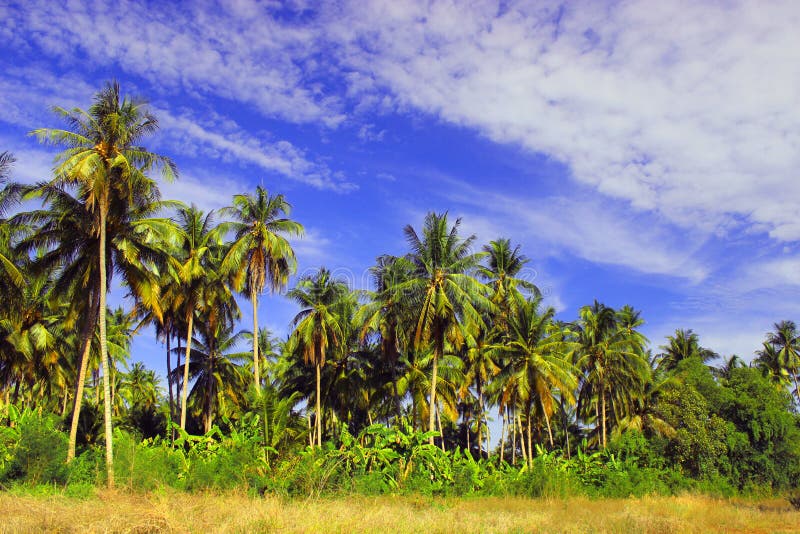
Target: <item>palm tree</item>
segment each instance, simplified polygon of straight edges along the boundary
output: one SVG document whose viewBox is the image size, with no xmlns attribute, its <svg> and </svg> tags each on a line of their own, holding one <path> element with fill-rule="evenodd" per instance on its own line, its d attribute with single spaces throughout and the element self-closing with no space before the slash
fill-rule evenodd
<svg viewBox="0 0 800 534">
<path fill-rule="evenodd" d="M 302 277 L 295 287 L 288 292 L 287 296 L 299 304 L 303 308 L 292 321 L 294 328 L 291 339 L 302 352 L 304 361 L 308 365 L 314 365 L 316 374 L 316 436 L 317 446 L 322 447 L 321 369 L 325 364 L 327 352 L 337 347 L 343 339 L 343 329 L 336 308 L 349 292 L 346 282 L 334 279 L 328 269 L 320 268 L 316 275 Z"/>
<path fill-rule="evenodd" d="M 302 225 L 288 218 L 292 208 L 282 195 L 270 195 L 259 185 L 255 195 L 234 195 L 233 206 L 223 210 L 224 214 L 231 216 L 235 220 L 229 225 L 235 234 L 235 238 L 221 264 L 222 271 L 233 273 L 233 286 L 237 291 L 245 290 L 253 306 L 253 332 L 258 332 L 258 297 L 268 283 L 273 293 L 281 290 L 285 287 L 289 276 L 296 271 L 296 261 L 294 252 L 286 237 L 291 236 L 301 236 L 304 231 Z M 254 380 L 257 390 L 261 384 L 259 371 L 257 338 L 253 338 Z"/>
<path fill-rule="evenodd" d="M 579 411 L 588 419 L 593 407 L 596 424 L 595 432 L 603 448 L 607 447 L 607 432 L 609 424 L 609 403 L 613 411 L 611 421 L 624 419 L 632 411 L 634 398 L 641 397 L 649 376 L 649 366 L 644 356 L 644 337 L 635 330 L 641 323 L 637 313 L 630 309 L 618 315 L 613 309 L 595 301 L 594 305 L 581 307 L 578 335 L 578 341 L 581 346 L 577 354 L 577 366 L 583 373 L 582 383 L 579 393 Z"/>
<path fill-rule="evenodd" d="M 413 346 L 417 351 L 432 342 L 433 348 L 432 374 L 430 388 L 429 431 L 435 430 L 435 415 L 438 362 L 444 353 L 446 340 L 456 349 L 463 345 L 467 337 L 476 335 L 478 330 L 484 325 L 481 310 L 491 308 L 486 287 L 470 275 L 477 269 L 485 254 L 470 252 L 476 236 L 463 239 L 458 235 L 459 218 L 451 228 L 446 214 L 429 213 L 424 220 L 421 238 L 410 224 L 404 228 L 404 232 L 411 250 L 408 258 L 414 266 L 411 278 L 397 285 L 395 290 L 406 298 L 416 324 L 413 331 Z M 433 445 L 433 436 L 429 441 Z"/>
<path fill-rule="evenodd" d="M 713 368 L 712 371 L 714 375 L 721 379 L 730 379 L 733 370 L 739 368 L 745 367 L 745 363 L 739 356 L 734 354 L 727 358 L 723 358 L 722 364 L 717 368 Z"/>
<path fill-rule="evenodd" d="M 159 381 L 154 371 L 147 369 L 142 362 L 135 362 L 133 366 L 127 371 L 123 375 L 120 388 L 118 394 L 125 402 L 130 407 L 140 407 L 146 409 L 151 409 L 155 407 L 158 402 L 159 396 Z"/>
<path fill-rule="evenodd" d="M 767 342 L 775 348 L 781 366 L 788 374 L 794 382 L 795 390 L 794 392 L 800 404 L 800 385 L 798 385 L 798 375 L 800 372 L 800 332 L 793 321 L 785 320 L 774 324 L 774 331 L 767 334 Z"/>
<path fill-rule="evenodd" d="M 12 228 L 4 218 L 8 207 L 18 199 L 17 186 L 8 183 L 11 167 L 16 159 L 8 152 L 1 152 L 0 157 L 0 202 L 0 237 L 0 271 L 12 286 L 18 289 L 24 285 L 24 278 L 21 272 L 13 260 L 10 249 L 10 243 L 11 237 L 10 232 Z"/>
<path fill-rule="evenodd" d="M 486 265 L 479 268 L 479 273 L 493 291 L 492 301 L 498 308 L 498 315 L 493 322 L 503 331 L 505 318 L 519 300 L 522 290 L 535 297 L 541 295 L 539 288 L 533 283 L 518 277 L 529 260 L 526 256 L 521 254 L 519 245 L 513 248 L 509 239 L 502 238 L 491 242 L 482 248 L 487 255 Z"/>
<path fill-rule="evenodd" d="M 556 396 L 561 395 L 569 404 L 574 402 L 573 391 L 577 385 L 576 370 L 571 363 L 572 353 L 577 347 L 577 343 L 566 341 L 566 333 L 553 319 L 556 311 L 551 307 L 540 311 L 540 298 L 518 302 L 508 320 L 508 336 L 502 343 L 492 346 L 492 350 L 505 355 L 508 363 L 501 373 L 499 380 L 515 390 L 515 397 L 525 406 L 525 415 L 528 420 L 527 429 L 528 451 L 532 451 L 531 422 L 533 411 L 540 408 L 546 422 L 551 448 L 554 444 L 550 421 L 556 407 Z"/>
<path fill-rule="evenodd" d="M 70 111 L 56 106 L 53 110 L 67 122 L 69 129 L 38 129 L 32 133 L 41 141 L 64 147 L 64 151 L 57 156 L 54 183 L 76 184 L 97 220 L 99 271 L 99 319 L 101 362 L 103 368 L 105 405 L 106 463 L 108 485 L 113 488 L 114 480 L 110 389 L 107 360 L 106 320 L 105 315 L 107 286 L 107 223 L 113 195 L 127 201 L 142 191 L 156 189 L 154 184 L 144 174 L 155 167 L 160 167 L 165 178 L 170 179 L 177 174 L 175 166 L 168 158 L 152 153 L 137 144 L 141 139 L 157 130 L 158 122 L 144 107 L 143 102 L 121 97 L 118 82 L 112 82 L 94 96 L 94 102 L 88 111 L 76 108 Z M 129 206 L 121 201 L 115 208 L 125 210 Z"/>
<path fill-rule="evenodd" d="M 773 344 L 764 341 L 761 350 L 756 351 L 757 356 L 751 363 L 752 366 L 760 370 L 765 377 L 779 390 L 784 390 L 789 384 L 791 379 L 787 370 L 782 364 L 779 352 Z"/>
<path fill-rule="evenodd" d="M 365 291 L 368 301 L 359 308 L 354 319 L 357 324 L 361 326 L 359 337 L 363 344 L 371 334 L 378 334 L 380 338 L 380 351 L 384 366 L 389 369 L 391 378 L 394 409 L 396 417 L 401 417 L 401 404 L 397 386 L 397 369 L 402 347 L 408 346 L 407 332 L 410 321 L 409 311 L 404 301 L 403 296 L 395 291 L 396 287 L 410 278 L 414 266 L 405 258 L 386 255 L 377 258 L 376 265 L 370 268 L 375 291 Z"/>
<path fill-rule="evenodd" d="M 232 407 L 241 406 L 244 400 L 245 380 L 245 368 L 243 364 L 250 353 L 235 350 L 236 345 L 244 338 L 246 332 L 235 332 L 232 322 L 225 321 L 214 323 L 200 322 L 197 329 L 199 336 L 192 344 L 189 374 L 194 383 L 188 396 L 188 403 L 194 407 L 194 411 L 201 413 L 205 434 L 210 431 L 217 412 L 229 414 Z M 184 391 L 188 390 L 188 381 L 185 381 Z M 180 368 L 174 371 L 180 373 Z"/>
<path fill-rule="evenodd" d="M 220 278 L 216 260 L 221 257 L 222 237 L 225 227 L 213 225 L 213 211 L 206 214 L 194 205 L 188 208 L 178 209 L 178 224 L 181 241 L 177 251 L 177 257 L 172 261 L 171 268 L 178 286 L 173 297 L 173 305 L 182 311 L 187 330 L 186 339 L 181 406 L 180 427 L 185 431 L 186 421 L 194 322 L 200 307 L 205 309 L 208 318 L 214 322 L 222 322 L 218 314 L 227 310 L 223 308 L 215 308 L 214 301 L 231 301 L 228 289 Z"/>
<path fill-rule="evenodd" d="M 699 357 L 705 364 L 719 356 L 716 353 L 708 349 L 702 347 L 699 342 L 699 336 L 691 329 L 677 329 L 673 336 L 667 336 L 668 344 L 660 347 L 664 351 L 660 360 L 659 366 L 666 371 L 674 370 L 681 361 L 693 357 Z"/>
<path fill-rule="evenodd" d="M 67 460 L 74 459 L 78 426 L 92 337 L 98 321 L 100 289 L 99 282 L 98 237 L 92 212 L 86 201 L 74 196 L 60 184 L 42 183 L 22 189 L 23 199 L 40 199 L 43 204 L 42 209 L 21 213 L 14 217 L 14 223 L 35 227 L 34 231 L 20 241 L 16 248 L 26 254 L 38 253 L 30 268 L 31 272 L 52 273 L 53 293 L 71 305 L 70 319 L 65 326 L 69 328 L 80 318 L 80 355 L 75 384 L 75 401 L 73 409 Z M 106 262 L 109 275 L 117 271 L 128 285 L 130 292 L 140 301 L 149 305 L 157 316 L 160 308 L 159 292 L 153 288 L 156 281 L 150 266 L 164 263 L 162 245 L 171 228 L 169 220 L 153 217 L 165 204 L 146 195 L 137 195 L 127 209 L 112 209 L 107 223 L 109 244 L 106 250 Z M 119 201 L 115 193 L 110 205 L 118 207 Z"/>
</svg>

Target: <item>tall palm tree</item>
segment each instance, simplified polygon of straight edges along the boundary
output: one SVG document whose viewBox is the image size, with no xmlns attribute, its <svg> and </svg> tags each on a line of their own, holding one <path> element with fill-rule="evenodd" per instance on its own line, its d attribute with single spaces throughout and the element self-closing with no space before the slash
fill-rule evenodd
<svg viewBox="0 0 800 534">
<path fill-rule="evenodd" d="M 471 248 L 475 240 L 475 235 L 462 239 L 458 234 L 460 218 L 451 227 L 446 214 L 429 213 L 424 220 L 421 237 L 410 224 L 403 229 L 411 251 L 408 258 L 414 266 L 411 278 L 397 285 L 395 290 L 406 297 L 415 321 L 413 345 L 417 351 L 429 343 L 433 345 L 432 375 L 430 389 L 429 431 L 435 430 L 435 415 L 438 362 L 444 353 L 446 340 L 456 349 L 460 348 L 470 336 L 475 336 L 483 324 L 482 310 L 491 308 L 486 287 L 471 276 L 477 269 L 485 253 L 473 253 Z M 432 436 L 429 443 L 434 444 Z"/>
<path fill-rule="evenodd" d="M 195 319 L 201 307 L 207 314 L 207 319 L 219 323 L 226 322 L 219 317 L 218 313 L 229 313 L 229 307 L 214 307 L 215 301 L 231 302 L 229 290 L 219 274 L 218 261 L 222 256 L 222 237 L 225 230 L 223 226 L 214 226 L 214 215 L 213 210 L 207 214 L 193 205 L 187 208 L 179 208 L 177 215 L 178 233 L 180 237 L 180 243 L 176 250 L 177 254 L 170 265 L 178 287 L 173 296 L 173 306 L 181 310 L 187 327 L 181 402 L 180 428 L 185 430 L 186 423 L 193 335 Z"/>
<path fill-rule="evenodd" d="M 74 459 L 78 426 L 92 337 L 98 322 L 100 291 L 98 234 L 93 214 L 86 201 L 75 196 L 61 184 L 42 183 L 22 189 L 23 198 L 41 200 L 43 208 L 18 214 L 14 218 L 16 223 L 35 227 L 34 231 L 20 241 L 17 249 L 28 255 L 36 253 L 36 257 L 30 268 L 32 272 L 52 272 L 53 294 L 70 304 L 72 318 L 66 325 L 70 329 L 75 321 L 79 322 L 81 348 L 75 384 L 75 401 L 73 409 L 67 460 Z M 163 242 L 173 229 L 168 220 L 153 216 L 163 208 L 164 203 L 147 195 L 136 195 L 125 209 L 111 209 L 107 223 L 109 245 L 106 249 L 106 260 L 109 284 L 115 271 L 120 274 L 132 294 L 137 300 L 150 306 L 154 314 L 159 314 L 160 301 L 152 266 L 164 264 Z M 114 208 L 121 202 L 114 189 L 111 204 Z"/>
<path fill-rule="evenodd" d="M 778 359 L 781 367 L 785 370 L 794 382 L 795 389 L 794 393 L 800 404 L 800 385 L 798 385 L 798 374 L 800 374 L 800 332 L 793 321 L 785 320 L 774 324 L 774 331 L 767 334 L 767 343 L 771 344 L 777 352 Z"/>
<path fill-rule="evenodd" d="M 414 266 L 405 258 L 385 255 L 377 258 L 376 265 L 370 268 L 374 290 L 365 292 L 368 299 L 357 311 L 354 320 L 361 327 L 359 335 L 360 340 L 363 344 L 372 333 L 380 336 L 380 350 L 384 366 L 389 369 L 391 378 L 394 409 L 396 417 L 400 417 L 402 408 L 397 386 L 397 369 L 402 348 L 409 345 L 407 333 L 410 320 L 410 315 L 402 294 L 396 292 L 397 286 L 410 278 Z"/>
<path fill-rule="evenodd" d="M 156 187 L 144 174 L 159 166 L 165 178 L 170 179 L 178 173 L 174 163 L 166 157 L 152 153 L 138 144 L 146 136 L 156 131 L 158 127 L 157 120 L 145 109 L 144 102 L 121 97 L 119 84 L 113 81 L 95 95 L 93 105 L 86 111 L 76 108 L 70 111 L 56 106 L 53 110 L 67 122 L 69 129 L 42 128 L 31 132 L 41 141 L 66 148 L 57 156 L 54 183 L 76 184 L 97 219 L 99 270 L 99 320 L 101 363 L 103 367 L 105 408 L 106 462 L 108 485 L 113 488 L 114 480 L 110 389 L 107 360 L 106 319 L 105 315 L 107 286 L 107 224 L 113 192 L 121 199 L 129 200 L 144 189 L 151 190 Z M 126 202 L 119 202 L 117 209 L 127 210 Z"/>
<path fill-rule="evenodd" d="M 315 275 L 302 277 L 295 287 L 288 292 L 287 296 L 296 302 L 303 308 L 293 319 L 294 330 L 291 339 L 302 352 L 305 363 L 315 367 L 316 377 L 316 435 L 317 447 L 322 445 L 321 368 L 325 365 L 326 354 L 337 347 L 344 338 L 344 333 L 336 308 L 347 295 L 349 291 L 345 282 L 335 279 L 327 269 L 321 268 Z"/>
<path fill-rule="evenodd" d="M 531 421 L 534 409 L 540 410 L 545 419 L 551 446 L 554 445 L 550 421 L 557 406 L 555 398 L 559 395 L 568 403 L 574 403 L 574 390 L 577 385 L 576 370 L 571 362 L 572 354 L 578 344 L 567 340 L 565 331 L 553 319 L 556 311 L 551 307 L 540 310 L 540 298 L 518 302 L 508 320 L 508 334 L 506 339 L 491 349 L 507 356 L 508 363 L 501 373 L 499 380 L 515 390 L 515 397 L 525 406 L 525 414 L 528 421 L 527 428 L 528 451 L 532 450 Z"/>
<path fill-rule="evenodd" d="M 492 301 L 498 308 L 498 315 L 493 322 L 503 330 L 505 318 L 519 299 L 523 291 L 535 297 L 541 295 L 539 288 L 533 283 L 518 276 L 529 262 L 528 258 L 521 254 L 519 245 L 512 247 L 509 239 L 501 238 L 484 245 L 483 250 L 486 254 L 486 265 L 479 267 L 479 273 L 493 291 Z"/>
<path fill-rule="evenodd" d="M 650 368 L 645 358 L 643 348 L 644 338 L 634 329 L 642 323 L 631 309 L 622 314 L 617 314 L 613 309 L 595 301 L 594 305 L 581 307 L 578 334 L 578 341 L 581 346 L 577 353 L 577 367 L 583 372 L 582 383 L 579 393 L 579 411 L 588 419 L 593 407 L 596 424 L 595 431 L 599 442 L 604 449 L 607 445 L 608 423 L 622 419 L 632 411 L 634 398 L 642 395 L 649 376 Z M 609 413 L 609 404 L 614 412 Z"/>
<path fill-rule="evenodd" d="M 235 238 L 221 264 L 222 271 L 233 273 L 233 286 L 238 291 L 245 290 L 252 304 L 253 312 L 253 332 L 258 332 L 258 297 L 268 283 L 273 293 L 283 289 L 288 281 L 288 277 L 296 271 L 296 260 L 294 252 L 286 237 L 301 236 L 304 230 L 302 225 L 288 218 L 292 208 L 282 195 L 270 195 L 263 187 L 257 186 L 255 195 L 234 195 L 233 206 L 225 209 L 221 212 L 233 218 L 230 228 L 235 234 Z M 261 383 L 259 368 L 257 338 L 253 337 L 254 380 L 257 390 Z"/>
</svg>

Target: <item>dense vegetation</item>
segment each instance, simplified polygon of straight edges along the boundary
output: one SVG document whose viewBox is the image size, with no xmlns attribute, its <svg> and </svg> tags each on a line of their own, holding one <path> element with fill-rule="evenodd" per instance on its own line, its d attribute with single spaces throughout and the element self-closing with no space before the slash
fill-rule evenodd
<svg viewBox="0 0 800 534">
<path fill-rule="evenodd" d="M 534 284 L 523 276 L 528 259 L 505 237 L 480 246 L 445 214 L 428 213 L 421 228 L 405 227 L 409 251 L 404 256 L 377 256 L 371 291 L 354 290 L 324 267 L 288 287 L 298 266 L 289 240 L 304 233 L 285 197 L 262 189 L 234 196 L 230 207 L 215 213 L 160 198 L 156 171 L 169 180 L 178 174 L 172 161 L 139 145 L 159 126 L 142 102 L 122 97 L 113 82 L 97 94 L 89 110 L 56 108 L 66 129 L 42 128 L 32 133 L 59 149 L 52 176 L 32 186 L 12 182 L 13 156 L 0 155 L 0 418 L 0 483 L 56 484 L 78 489 L 103 483 L 145 489 L 167 486 L 180 489 L 241 488 L 298 496 L 337 491 L 512 495 L 620 495 L 675 492 L 690 489 L 719 493 L 786 491 L 800 479 L 800 332 L 792 321 L 777 322 L 749 367 L 737 356 L 722 358 L 704 346 L 692 329 L 678 330 L 656 349 L 640 332 L 643 317 L 629 305 L 615 310 L 598 302 L 582 307 L 573 322 L 559 321 Z M 258 298 L 266 289 L 277 295 L 284 291 L 300 308 L 287 339 L 277 339 L 258 325 Z M 150 325 L 165 347 L 166 385 L 155 372 L 128 360 L 131 338 Z M 114 282 L 127 289 L 129 309 L 109 309 L 105 295 Z M 240 326 L 240 304 L 252 308 L 252 331 Z M 499 440 L 491 437 L 492 426 L 501 428 Z"/>
</svg>

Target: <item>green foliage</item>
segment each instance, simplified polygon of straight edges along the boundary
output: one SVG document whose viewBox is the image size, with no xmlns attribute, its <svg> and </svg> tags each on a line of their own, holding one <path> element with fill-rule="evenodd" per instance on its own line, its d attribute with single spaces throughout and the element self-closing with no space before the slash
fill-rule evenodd
<svg viewBox="0 0 800 534">
<path fill-rule="evenodd" d="M 9 409 L 9 427 L 4 428 L 0 437 L 0 482 L 21 481 L 31 484 L 62 484 L 66 482 L 68 473 L 66 465 L 67 436 L 59 430 L 60 419 L 51 415 L 39 416 L 36 412 L 29 409 L 19 412 L 15 409 Z"/>
</svg>

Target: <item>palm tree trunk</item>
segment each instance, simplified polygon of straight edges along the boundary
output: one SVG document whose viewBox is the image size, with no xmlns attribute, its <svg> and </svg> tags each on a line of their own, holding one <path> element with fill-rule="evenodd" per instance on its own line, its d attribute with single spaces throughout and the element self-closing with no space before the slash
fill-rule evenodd
<svg viewBox="0 0 800 534">
<path fill-rule="evenodd" d="M 113 445 L 113 436 L 111 416 L 111 398 L 110 383 L 111 379 L 108 359 L 106 321 L 106 310 L 107 306 L 106 297 L 107 284 L 106 261 L 106 226 L 108 206 L 107 193 L 101 200 L 100 210 L 99 269 L 99 312 L 98 310 L 101 366 L 103 377 L 104 411 L 104 420 L 106 448 L 106 461 L 107 481 L 109 488 L 114 488 Z"/>
<path fill-rule="evenodd" d="M 185 353 L 184 370 L 181 405 L 181 418 L 180 423 L 181 429 L 185 431 L 187 410 L 187 403 L 189 376 L 190 353 L 191 347 L 191 343 L 193 332 L 194 309 L 191 309 L 188 315 L 187 339 Z"/>
<path fill-rule="evenodd" d="M 551 449 L 554 448 L 554 443 L 550 420 L 543 402 L 542 400 L 542 407 L 545 418 Z"/>
<path fill-rule="evenodd" d="M 439 432 L 441 435 L 441 448 L 443 452 L 446 452 L 445 449 L 444 435 L 443 428 L 439 411 L 437 404 L 436 409 L 436 413 L 435 413 L 438 425 Z"/>
<path fill-rule="evenodd" d="M 60 415 L 62 418 L 66 415 L 68 402 L 68 394 L 69 388 L 65 385 L 63 389 L 62 403 Z"/>
<path fill-rule="evenodd" d="M 173 385 L 170 348 L 171 336 L 171 328 L 166 328 L 165 324 L 166 334 L 166 352 L 167 374 L 169 401 L 169 406 L 170 422 L 173 422 L 175 418 L 175 401 L 173 391 Z"/>
<path fill-rule="evenodd" d="M 315 367 L 316 367 L 316 422 L 317 446 L 321 449 L 322 418 L 321 405 L 321 366 L 318 361 Z"/>
<path fill-rule="evenodd" d="M 176 420 L 178 420 L 177 413 L 179 407 L 178 404 L 181 403 L 181 391 L 182 389 L 181 384 L 181 380 L 176 376 L 175 382 L 176 408 Z M 176 335 L 177 346 L 176 357 L 176 369 L 180 369 L 181 367 L 180 357 L 181 353 L 181 340 L 180 335 Z"/>
<path fill-rule="evenodd" d="M 476 386 L 478 395 L 479 405 L 479 412 L 477 420 L 477 433 L 478 455 L 479 458 L 482 457 L 482 422 L 484 406 L 483 405 L 483 400 L 481 384 L 479 375 L 476 379 Z"/>
<path fill-rule="evenodd" d="M 255 288 L 251 287 L 250 296 L 253 309 L 253 349 L 254 371 L 254 380 L 256 389 L 260 391 L 259 355 L 258 352 L 258 317 L 257 313 L 258 309 L 257 294 Z"/>
<path fill-rule="evenodd" d="M 601 396 L 602 410 L 602 443 L 604 450 L 607 446 L 606 431 L 606 399 L 605 392 L 603 391 L 601 392 L 602 398 Z"/>
<path fill-rule="evenodd" d="M 526 423 L 527 431 L 527 442 L 528 462 L 529 468 L 532 468 L 533 461 L 532 446 L 532 433 L 531 429 L 532 425 L 531 411 L 529 409 L 528 416 Z"/>
<path fill-rule="evenodd" d="M 211 428 L 213 417 L 213 392 L 214 370 L 214 357 L 212 352 L 211 356 L 209 379 L 207 382 L 206 393 L 206 409 L 205 432 L 207 435 Z"/>
<path fill-rule="evenodd" d="M 81 357 L 76 381 L 75 396 L 75 400 L 70 429 L 67 458 L 67 464 L 75 457 L 77 433 L 80 413 L 83 397 L 89 356 L 91 351 L 91 342 L 97 320 L 99 301 L 99 292 L 93 292 L 92 303 L 81 333 L 82 345 Z"/>
<path fill-rule="evenodd" d="M 429 409 L 429 431 L 435 431 L 435 421 L 436 391 L 438 368 L 438 358 L 443 347 L 443 340 L 436 339 L 433 357 L 433 365 L 431 383 Z M 429 440 L 430 445 L 434 445 L 434 439 L 432 435 Z"/>
<path fill-rule="evenodd" d="M 517 440 L 516 415 L 515 411 L 511 411 L 511 418 L 512 440 L 512 465 L 516 465 L 516 458 Z"/>
<path fill-rule="evenodd" d="M 526 452 L 525 440 L 523 427 L 520 414 L 517 412 L 517 423 L 519 428 L 520 442 L 520 447 L 522 455 L 524 465 L 528 466 L 528 456 Z"/>
<path fill-rule="evenodd" d="M 466 448 L 467 452 L 471 455 L 470 431 L 469 419 L 470 418 L 466 417 L 465 416 L 466 426 L 465 424 L 466 432 Z"/>
<path fill-rule="evenodd" d="M 507 429 L 507 409 L 504 405 L 501 410 L 503 419 L 502 420 L 501 434 L 500 445 L 500 465 L 504 459 L 505 444 Z"/>
</svg>

